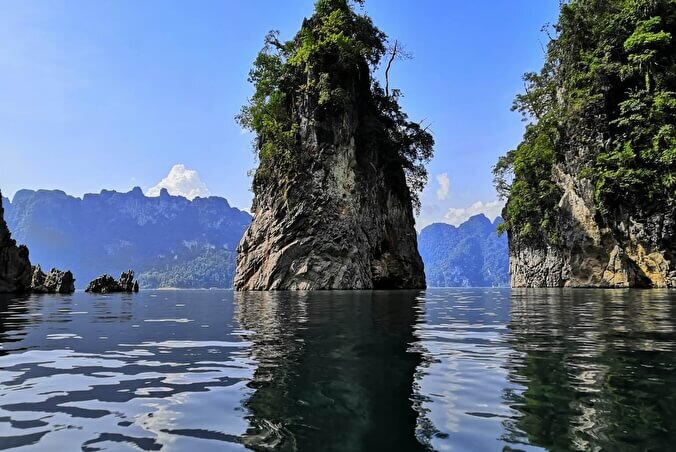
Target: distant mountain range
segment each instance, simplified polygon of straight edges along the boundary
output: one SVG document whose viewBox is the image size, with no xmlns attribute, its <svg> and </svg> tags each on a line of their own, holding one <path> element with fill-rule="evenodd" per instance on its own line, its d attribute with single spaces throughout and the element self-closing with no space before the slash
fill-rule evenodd
<svg viewBox="0 0 676 452">
<path fill-rule="evenodd" d="M 57 190 L 20 190 L 11 202 L 4 197 L 5 217 L 14 239 L 29 246 L 31 263 L 71 270 L 76 275 L 76 288 L 83 288 L 93 278 L 105 272 L 117 276 L 129 268 L 136 270 L 141 287 L 218 288 L 231 287 L 235 269 L 236 247 L 252 219 L 248 213 L 230 206 L 226 199 L 218 197 L 196 198 L 191 201 L 179 196 L 172 196 L 164 189 L 158 197 L 146 197 L 138 187 L 127 193 L 104 190 L 98 194 L 87 194 L 81 199 Z M 509 281 L 507 239 L 496 235 L 496 227 L 502 220 L 491 221 L 483 215 L 477 215 L 458 227 L 441 223 L 429 225 L 421 231 L 418 238 L 419 249 L 424 262 L 429 287 L 480 286 L 507 286 Z"/>
<path fill-rule="evenodd" d="M 503 219 L 497 218 L 493 223 L 485 215 L 481 214 L 472 217 L 458 227 L 443 223 L 432 224 L 421 230 L 418 239 L 419 251 L 424 262 L 428 287 L 500 287 L 509 285 L 509 270 L 508 247 L 506 234 L 498 237 L 496 229 Z"/>
<path fill-rule="evenodd" d="M 81 199 L 56 190 L 22 190 L 16 193 L 11 203 L 3 199 L 6 220 L 14 238 L 29 247 L 31 262 L 71 270 L 76 278 L 76 287 L 83 288 L 93 278 L 104 272 L 117 276 L 126 269 L 135 269 L 142 287 L 180 287 L 185 288 L 230 287 L 234 276 L 236 248 L 241 237 L 251 221 L 250 215 L 229 205 L 226 199 L 217 197 L 197 198 L 191 201 L 179 196 L 172 196 L 164 189 L 158 197 L 146 197 L 138 187 L 127 193 L 104 190 L 99 194 L 87 194 Z"/>
</svg>

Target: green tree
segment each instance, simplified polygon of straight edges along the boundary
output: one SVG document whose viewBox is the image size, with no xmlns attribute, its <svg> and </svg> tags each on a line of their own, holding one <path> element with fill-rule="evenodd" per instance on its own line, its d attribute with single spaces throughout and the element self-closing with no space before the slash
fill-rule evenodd
<svg viewBox="0 0 676 452">
<path fill-rule="evenodd" d="M 379 158 L 395 171 L 403 169 L 413 205 L 419 209 L 419 194 L 428 179 L 425 164 L 433 155 L 434 140 L 427 127 L 408 118 L 399 105 L 401 93 L 398 89 L 384 90 L 373 75 L 384 56 L 398 57 L 402 47 L 388 47 L 387 36 L 373 24 L 370 18 L 355 11 L 354 4 L 361 5 L 363 1 L 333 0 L 317 0 L 313 17 L 305 20 L 301 29 L 294 38 L 288 41 L 281 41 L 276 30 L 269 33 L 249 75 L 249 80 L 254 86 L 254 93 L 237 118 L 239 123 L 256 134 L 254 147 L 259 159 L 259 165 L 254 176 L 254 190 L 262 184 L 278 184 L 283 191 L 284 175 L 289 176 L 312 157 L 303 153 L 299 135 L 301 119 L 297 107 L 307 98 L 317 105 L 319 116 L 337 115 L 359 103 L 366 103 L 372 120 L 370 124 L 363 124 L 362 133 L 366 140 L 378 140 Z M 368 85 L 366 99 L 354 99 L 347 82 L 354 74 L 358 74 Z"/>
</svg>

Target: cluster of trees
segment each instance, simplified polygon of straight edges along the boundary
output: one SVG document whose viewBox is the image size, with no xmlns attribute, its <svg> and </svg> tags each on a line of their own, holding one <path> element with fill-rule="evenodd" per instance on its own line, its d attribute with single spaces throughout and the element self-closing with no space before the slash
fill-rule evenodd
<svg viewBox="0 0 676 452">
<path fill-rule="evenodd" d="M 307 98 L 317 107 L 316 116 L 337 117 L 342 112 L 358 106 L 363 110 L 366 102 L 368 112 L 377 118 L 371 128 L 379 141 L 377 148 L 382 150 L 381 159 L 399 170 L 404 170 L 414 205 L 419 207 L 418 194 L 426 184 L 427 174 L 424 164 L 432 157 L 434 141 L 426 127 L 410 120 L 399 106 L 400 91 L 389 87 L 389 70 L 393 61 L 407 55 L 399 43 L 388 44 L 387 35 L 373 25 L 370 18 L 355 11 L 355 4 L 360 5 L 363 1 L 333 0 L 318 0 L 312 17 L 306 20 L 298 34 L 291 40 L 281 41 L 276 30 L 269 33 L 249 75 L 249 80 L 254 86 L 254 93 L 237 118 L 240 124 L 256 134 L 255 149 L 259 158 L 259 165 L 254 178 L 254 190 L 262 183 L 280 183 L 279 172 L 289 175 L 303 167 L 300 163 L 309 156 L 303 155 L 299 134 L 301 118 L 297 107 Z M 384 89 L 373 75 L 374 71 L 387 59 L 387 81 Z M 357 99 L 351 90 L 366 83 L 368 98 Z"/>
<path fill-rule="evenodd" d="M 526 91 L 515 99 L 514 108 L 531 121 L 519 146 L 499 159 L 494 171 L 497 190 L 508 200 L 504 214 L 505 222 L 503 228 L 511 230 L 515 237 L 558 241 L 554 228 L 557 203 L 561 194 L 552 179 L 552 166 L 573 155 L 580 176 L 592 182 L 596 207 L 601 216 L 610 213 L 620 205 L 649 214 L 651 209 L 674 205 L 676 188 L 676 3 L 672 0 L 571 0 L 562 4 L 559 19 L 547 48 L 546 60 L 540 72 L 525 74 Z"/>
</svg>

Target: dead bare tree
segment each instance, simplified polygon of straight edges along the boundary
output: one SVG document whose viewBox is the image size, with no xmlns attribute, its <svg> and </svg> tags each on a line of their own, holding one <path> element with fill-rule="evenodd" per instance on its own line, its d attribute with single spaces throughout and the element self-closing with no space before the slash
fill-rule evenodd
<svg viewBox="0 0 676 452">
<path fill-rule="evenodd" d="M 389 74 L 392 64 L 396 60 L 407 60 L 412 58 L 412 55 L 406 51 L 403 45 L 396 39 L 393 44 L 388 48 L 387 53 L 389 57 L 385 72 L 385 79 L 386 83 L 385 88 L 386 96 L 389 97 L 390 96 L 389 85 Z"/>
</svg>

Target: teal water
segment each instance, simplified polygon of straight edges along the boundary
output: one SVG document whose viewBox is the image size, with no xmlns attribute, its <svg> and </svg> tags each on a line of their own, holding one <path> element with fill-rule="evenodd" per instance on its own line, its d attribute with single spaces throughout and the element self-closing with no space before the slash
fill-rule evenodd
<svg viewBox="0 0 676 452">
<path fill-rule="evenodd" d="M 432 289 L 426 291 L 402 292 L 236 293 L 229 291 L 147 291 L 134 295 L 0 296 L 0 449 L 60 451 L 155 450 L 413 451 L 418 450 L 488 451 L 497 450 L 672 450 L 676 441 L 676 291 Z"/>
</svg>

